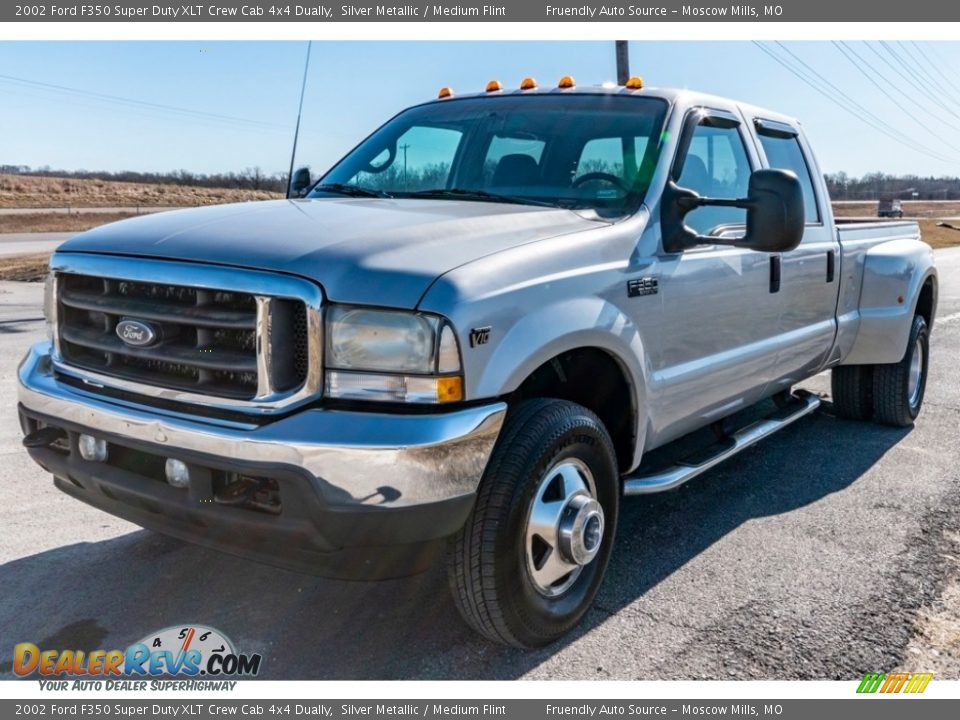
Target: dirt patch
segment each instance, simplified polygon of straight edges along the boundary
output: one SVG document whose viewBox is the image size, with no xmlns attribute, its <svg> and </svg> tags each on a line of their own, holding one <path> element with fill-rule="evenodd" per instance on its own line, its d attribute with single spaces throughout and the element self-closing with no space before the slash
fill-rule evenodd
<svg viewBox="0 0 960 720">
<path fill-rule="evenodd" d="M 911 672 L 932 672 L 935 679 L 960 679 L 960 532 L 946 532 L 940 553 L 944 564 L 952 574 L 940 597 L 920 610 L 915 624 L 913 637 L 908 645 L 906 655 L 899 670 Z"/>
<path fill-rule="evenodd" d="M 108 223 L 129 218 L 136 217 L 136 213 L 100 213 L 78 214 L 50 213 L 26 213 L 28 214 L 4 215 L 0 214 L 0 233 L 57 232 L 82 231 Z"/>
<path fill-rule="evenodd" d="M 133 207 L 137 206 L 158 207 L 166 206 L 181 207 L 282 198 L 282 194 L 263 190 L 250 190 L 123 182 L 88 179 L 62 178 L 22 175 L 0 174 L 0 208 L 101 207 Z"/>
</svg>

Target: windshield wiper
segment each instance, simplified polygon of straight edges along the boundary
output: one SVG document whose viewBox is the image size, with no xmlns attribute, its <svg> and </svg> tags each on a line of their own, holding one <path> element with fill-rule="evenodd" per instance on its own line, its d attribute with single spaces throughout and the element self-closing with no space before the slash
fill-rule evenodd
<svg viewBox="0 0 960 720">
<path fill-rule="evenodd" d="M 385 191 L 341 183 L 330 183 L 315 186 L 312 190 L 319 191 L 323 191 L 340 194 L 353 197 L 369 197 L 390 198 L 394 197 Z"/>
<path fill-rule="evenodd" d="M 515 204 L 535 205 L 549 207 L 558 207 L 555 203 L 530 198 L 506 195 L 488 192 L 483 190 L 475 190 L 456 188 L 438 188 L 416 191 L 407 193 L 407 197 L 426 198 L 442 198 L 446 197 L 459 199 L 485 201 Z"/>
</svg>

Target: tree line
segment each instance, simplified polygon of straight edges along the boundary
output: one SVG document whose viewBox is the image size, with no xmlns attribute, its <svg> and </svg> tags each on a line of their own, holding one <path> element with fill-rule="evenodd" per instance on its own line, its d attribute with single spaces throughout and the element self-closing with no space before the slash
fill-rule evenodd
<svg viewBox="0 0 960 720">
<path fill-rule="evenodd" d="M 287 176 L 286 172 L 265 173 L 259 167 L 247 168 L 239 172 L 233 172 L 206 174 L 182 170 L 166 172 L 110 171 L 68 170 L 52 169 L 48 166 L 35 168 L 23 165 L 0 165 L 0 174 L 23 175 L 57 178 L 80 179 L 211 188 L 224 189 L 258 190 L 278 192 L 286 192 Z"/>
<path fill-rule="evenodd" d="M 953 200 L 960 199 L 960 177 L 942 176 L 894 175 L 878 172 L 868 174 L 861 177 L 853 177 L 844 172 L 824 175 L 832 200 L 875 200 L 886 197 L 923 200 Z"/>
<path fill-rule="evenodd" d="M 266 173 L 258 167 L 246 168 L 242 171 L 204 174 L 183 170 L 162 172 L 66 170 L 19 165 L 0 165 L 0 174 L 25 175 L 59 178 L 69 178 L 197 187 L 286 192 L 287 174 L 283 172 Z M 876 200 L 882 197 L 898 197 L 902 199 L 935 200 L 960 200 L 960 177 L 944 176 L 895 175 L 876 172 L 857 177 L 841 172 L 824 174 L 832 200 Z M 406 173 L 396 164 L 383 173 L 361 173 L 357 181 L 376 187 L 408 187 L 412 189 L 443 186 L 447 168 L 442 164 L 408 168 Z M 492 168 L 485 168 L 485 176 L 492 175 Z"/>
</svg>

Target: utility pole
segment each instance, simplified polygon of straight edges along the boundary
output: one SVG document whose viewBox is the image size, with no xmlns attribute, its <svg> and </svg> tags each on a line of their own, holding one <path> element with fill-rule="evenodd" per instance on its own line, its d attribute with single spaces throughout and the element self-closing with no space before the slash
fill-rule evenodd
<svg viewBox="0 0 960 720">
<path fill-rule="evenodd" d="M 403 179 L 405 188 L 409 187 L 408 186 L 407 173 L 407 152 L 411 145 L 407 143 L 400 146 L 400 148 L 403 152 L 404 156 L 403 175 Z"/>
<path fill-rule="evenodd" d="M 619 40 L 615 42 L 616 55 L 617 83 L 622 86 L 626 84 L 630 76 L 629 69 L 629 58 L 628 41 Z"/>
</svg>

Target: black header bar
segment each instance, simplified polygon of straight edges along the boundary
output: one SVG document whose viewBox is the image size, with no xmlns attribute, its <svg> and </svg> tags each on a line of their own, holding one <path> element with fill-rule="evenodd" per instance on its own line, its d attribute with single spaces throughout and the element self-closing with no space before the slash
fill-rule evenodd
<svg viewBox="0 0 960 720">
<path fill-rule="evenodd" d="M 3 3 L 0 9 L 0 22 L 295 22 L 303 23 L 352 22 L 645 22 L 946 22 L 960 20 L 960 4 L 933 0 L 913 0 L 907 3 L 890 0 L 778 0 L 740 4 L 710 0 L 691 2 L 668 0 L 625 2 L 614 0 L 607 2 L 560 0 L 504 0 L 482 3 L 465 0 L 457 2 L 336 2 L 228 0 L 174 2 L 138 0 L 99 3 L 64 0 L 56 2 Z"/>
</svg>

